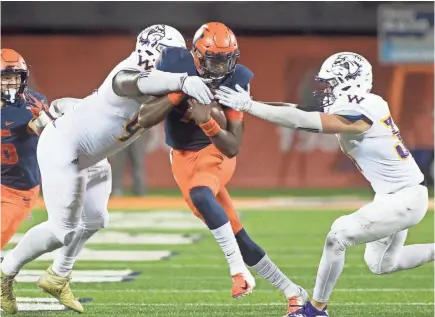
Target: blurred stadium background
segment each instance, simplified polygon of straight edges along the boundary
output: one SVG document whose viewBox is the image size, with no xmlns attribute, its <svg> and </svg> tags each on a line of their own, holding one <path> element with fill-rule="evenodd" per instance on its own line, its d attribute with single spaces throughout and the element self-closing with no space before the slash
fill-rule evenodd
<svg viewBox="0 0 435 317">
<path fill-rule="evenodd" d="M 374 92 L 380 94 L 388 101 L 408 147 L 412 150 L 421 168 L 432 181 L 434 100 L 433 57 L 433 4 L 396 3 L 354 2 L 218 2 L 48 2 L 2 2 L 2 47 L 11 47 L 20 52 L 32 67 L 30 86 L 44 93 L 51 100 L 61 97 L 84 97 L 97 88 L 113 66 L 133 50 L 136 35 L 148 25 L 162 23 L 171 25 L 181 30 L 186 39 L 191 40 L 196 29 L 207 21 L 222 21 L 235 31 L 241 47 L 241 62 L 253 70 L 252 93 L 257 100 L 278 101 L 282 100 L 304 103 L 310 102 L 314 75 L 326 57 L 338 51 L 355 51 L 367 57 L 374 66 Z M 367 183 L 352 164 L 341 152 L 334 136 L 321 136 L 277 127 L 247 115 L 243 149 L 239 155 L 237 171 L 231 183 L 231 188 L 343 188 L 368 187 Z M 143 176 L 149 188 L 174 188 L 175 184 L 169 168 L 168 152 L 161 127 L 157 127 L 143 139 L 145 166 Z M 125 173 L 125 186 L 131 183 L 130 173 Z"/>
<path fill-rule="evenodd" d="M 97 88 L 113 66 L 130 54 L 134 47 L 137 34 L 150 24 L 168 24 L 179 29 L 190 43 L 196 30 L 205 22 L 220 21 L 232 28 L 238 38 L 241 51 L 240 62 L 253 70 L 252 95 L 258 100 L 310 103 L 314 75 L 326 57 L 340 51 L 355 51 L 368 58 L 374 69 L 374 91 L 388 101 L 403 138 L 429 181 L 433 186 L 434 136 L 434 11 L 433 2 L 188 2 L 1 2 L 1 45 L 19 51 L 31 66 L 30 87 L 46 95 L 50 101 L 62 97 L 84 97 Z M 124 269 L 122 275 L 106 280 L 94 271 L 83 271 L 75 280 L 76 295 L 94 300 L 88 305 L 90 316 L 163 316 L 279 316 L 283 309 L 280 297 L 265 283 L 259 283 L 259 295 L 238 306 L 228 301 L 229 281 L 223 257 L 198 220 L 177 212 L 186 208 L 173 179 L 162 127 L 158 126 L 141 139 L 132 154 L 134 163 L 123 170 L 127 155 L 117 161 L 115 195 L 148 195 L 144 198 L 113 198 L 110 203 L 112 223 L 105 236 L 93 239 L 75 269 L 111 270 Z M 364 204 L 371 193 L 369 186 L 350 161 L 341 152 L 334 136 L 311 134 L 278 127 L 247 115 L 243 143 L 236 172 L 230 184 L 230 190 L 247 228 L 289 275 L 308 288 L 312 287 L 325 236 L 333 219 Z M 335 316 L 375 316 L 390 317 L 433 316 L 433 270 L 431 266 L 389 277 L 373 277 L 364 266 L 361 246 L 349 251 L 349 266 L 333 299 Z M 62 309 L 41 299 L 36 307 L 34 284 L 23 283 L 18 294 L 28 299 L 21 303 L 29 311 Z M 423 223 L 410 233 L 411 242 L 433 242 L 433 204 Z M 33 220 L 23 225 L 21 232 L 45 218 L 45 213 L 36 211 Z M 29 265 L 30 269 L 46 269 L 49 257 Z M 144 218 L 142 213 L 122 213 L 127 210 L 148 210 L 157 211 Z M 37 274 L 29 271 L 20 282 L 32 282 Z M 147 273 L 138 277 L 131 272 L 145 269 Z M 96 254 L 95 250 L 111 251 L 104 255 Z M 135 280 L 126 286 L 120 280 Z M 46 316 L 29 312 L 24 316 Z M 145 232 L 160 236 L 141 236 Z M 269 198 L 286 195 L 286 199 Z M 177 234 L 188 239 L 175 239 Z"/>
</svg>

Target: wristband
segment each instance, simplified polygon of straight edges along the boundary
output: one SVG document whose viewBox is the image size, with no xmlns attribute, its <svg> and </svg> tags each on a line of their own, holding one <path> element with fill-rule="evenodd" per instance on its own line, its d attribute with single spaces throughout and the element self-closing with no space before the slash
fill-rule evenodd
<svg viewBox="0 0 435 317">
<path fill-rule="evenodd" d="M 173 105 L 177 105 L 181 103 L 181 102 L 184 98 L 186 96 L 183 92 L 179 91 L 181 92 L 174 92 L 170 93 L 167 95 L 169 100 L 170 100 Z"/>
<path fill-rule="evenodd" d="M 210 137 L 216 136 L 220 131 L 221 129 L 219 125 L 217 123 L 213 118 L 210 118 L 207 122 L 199 125 L 206 135 Z"/>
</svg>

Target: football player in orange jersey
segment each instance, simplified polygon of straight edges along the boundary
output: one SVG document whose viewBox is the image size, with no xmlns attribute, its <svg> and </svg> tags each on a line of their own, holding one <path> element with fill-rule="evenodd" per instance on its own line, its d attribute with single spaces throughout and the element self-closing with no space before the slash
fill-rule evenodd
<svg viewBox="0 0 435 317">
<path fill-rule="evenodd" d="M 256 282 L 246 266 L 250 267 L 285 294 L 288 299 L 288 313 L 294 312 L 302 306 L 308 298 L 306 291 L 289 280 L 270 259 L 262 248 L 251 239 L 241 223 L 226 188 L 236 168 L 236 156 L 240 148 L 243 129 L 243 113 L 223 107 L 228 127 L 222 128 L 211 115 L 211 105 L 203 105 L 180 92 L 174 92 L 143 106 L 139 114 L 139 124 L 145 128 L 149 128 L 165 119 L 166 143 L 172 148 L 171 157 L 173 175 L 188 205 L 195 215 L 205 222 L 224 253 L 229 266 L 233 281 L 232 294 L 233 298 L 239 298 L 252 292 Z M 165 48 L 156 64 L 156 70 L 174 73 L 174 84 L 169 86 L 175 86 L 176 74 L 184 73 L 190 76 L 200 76 L 213 89 L 223 85 L 230 87 L 238 85 L 248 89 L 253 73 L 246 67 L 238 63 L 240 52 L 235 34 L 222 23 L 211 22 L 202 26 L 195 34 L 191 51 L 184 48 Z"/>
<path fill-rule="evenodd" d="M 29 69 L 23 57 L 14 50 L 5 48 L 1 50 L 1 157 L 1 250 L 5 246 L 17 230 L 22 221 L 28 216 L 39 194 L 40 174 L 36 154 L 36 148 L 39 134 L 48 117 L 44 110 L 48 109 L 46 97 L 27 88 Z M 2 310 L 11 313 L 16 313 L 16 306 L 7 304 L 7 302 L 2 300 Z M 7 290 L 2 288 L 2 296 L 10 296 Z M 1 279 L 5 278 L 2 272 Z"/>
</svg>

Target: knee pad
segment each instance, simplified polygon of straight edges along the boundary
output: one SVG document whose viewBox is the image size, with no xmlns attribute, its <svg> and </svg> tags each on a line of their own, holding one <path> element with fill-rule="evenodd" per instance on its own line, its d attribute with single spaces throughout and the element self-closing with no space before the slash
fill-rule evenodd
<svg viewBox="0 0 435 317">
<path fill-rule="evenodd" d="M 102 229 L 107 227 L 109 223 L 109 213 L 106 208 L 106 210 L 102 211 L 97 211 L 95 210 L 91 212 L 93 213 L 88 213 L 88 211 L 85 211 L 85 214 L 82 221 L 81 226 L 85 228 L 86 229 L 93 230 L 97 230 Z M 88 215 L 90 214 L 94 215 L 91 217 Z"/>
<path fill-rule="evenodd" d="M 229 221 L 224 209 L 222 207 L 217 201 L 211 189 L 207 187 L 203 186 L 198 186 L 200 187 L 195 187 L 190 190 L 190 198 L 194 206 L 198 211 L 200 213 L 209 229 L 212 230 L 216 229 L 220 227 Z"/>
<path fill-rule="evenodd" d="M 235 235 L 240 250 L 244 261 L 248 266 L 253 266 L 257 264 L 266 254 L 264 250 L 260 247 L 252 240 L 244 229 L 243 229 Z"/>
<path fill-rule="evenodd" d="M 190 198 L 195 207 L 201 212 L 201 210 L 203 210 L 209 199 L 215 199 L 211 189 L 207 188 L 209 187 L 202 186 L 198 187 L 195 187 L 190 190 Z"/>
</svg>

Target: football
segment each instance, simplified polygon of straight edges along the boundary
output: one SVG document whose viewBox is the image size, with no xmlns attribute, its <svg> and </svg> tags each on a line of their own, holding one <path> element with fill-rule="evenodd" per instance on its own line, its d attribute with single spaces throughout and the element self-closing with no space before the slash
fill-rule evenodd
<svg viewBox="0 0 435 317">
<path fill-rule="evenodd" d="M 223 109 L 221 105 L 216 101 L 212 101 L 211 106 L 212 104 L 211 115 L 213 119 L 215 119 L 218 124 L 222 129 L 226 130 L 227 128 L 227 122 L 225 114 Z"/>
</svg>

